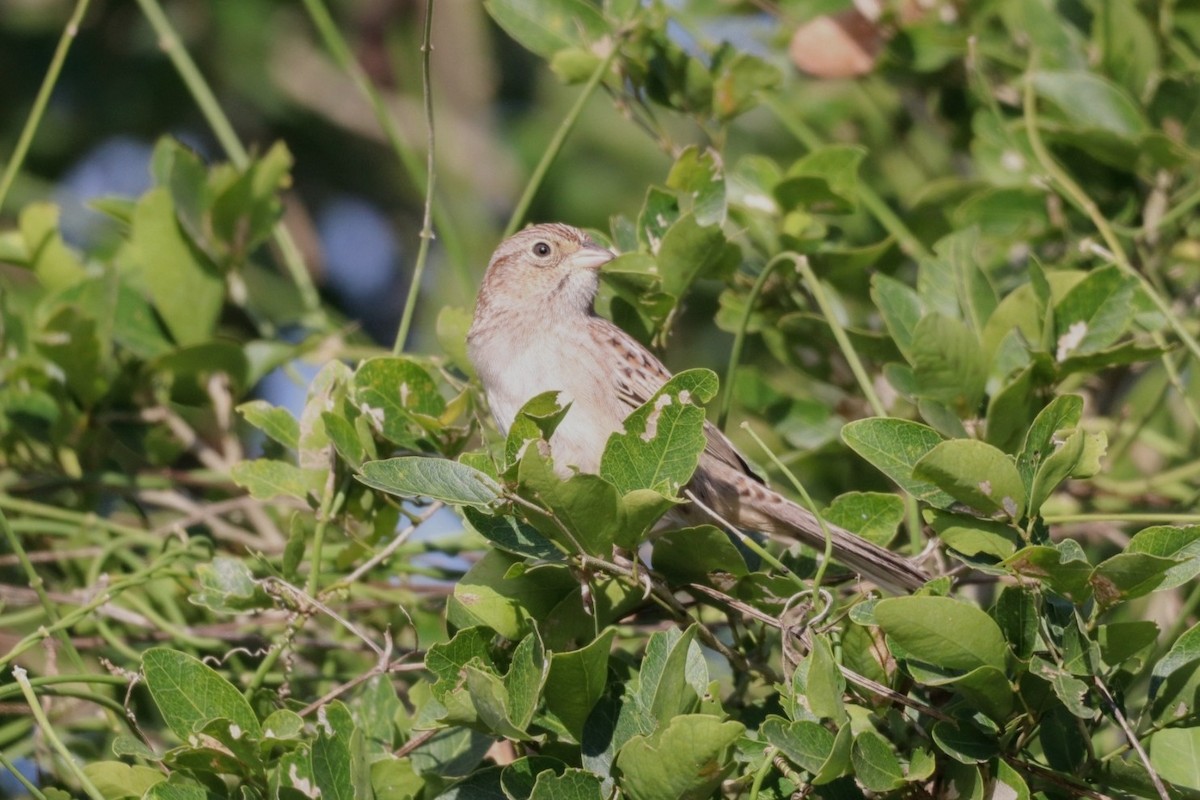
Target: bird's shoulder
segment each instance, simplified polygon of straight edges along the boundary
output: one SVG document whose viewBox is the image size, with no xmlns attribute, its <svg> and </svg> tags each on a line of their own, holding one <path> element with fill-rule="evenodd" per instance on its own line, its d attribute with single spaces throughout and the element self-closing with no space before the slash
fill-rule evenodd
<svg viewBox="0 0 1200 800">
<path fill-rule="evenodd" d="M 669 370 L 643 345 L 615 324 L 599 316 L 589 317 L 589 331 L 597 348 L 611 353 L 615 361 L 613 373 L 614 388 L 629 412 L 648 402 L 672 376 Z M 747 461 L 723 432 L 710 422 L 704 421 L 706 440 L 705 455 L 759 482 L 763 481 L 750 467 Z"/>
</svg>

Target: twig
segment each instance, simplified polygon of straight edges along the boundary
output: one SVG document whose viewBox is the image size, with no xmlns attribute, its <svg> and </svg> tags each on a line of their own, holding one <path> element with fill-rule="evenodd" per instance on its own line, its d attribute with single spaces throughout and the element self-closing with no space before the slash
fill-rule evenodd
<svg viewBox="0 0 1200 800">
<path fill-rule="evenodd" d="M 446 730 L 445 728 L 436 728 L 423 731 L 410 739 L 393 753 L 396 758 L 402 758 L 406 756 L 414 750 L 426 743 L 440 732 Z"/>
<path fill-rule="evenodd" d="M 1149 757 L 1140 742 L 1135 732 L 1129 724 L 1121 710 L 1104 683 L 1098 675 L 1093 675 L 1093 682 L 1101 696 L 1124 732 L 1129 743 L 1138 756 L 1147 772 L 1161 800 L 1170 800 L 1170 797 L 1162 780 L 1152 765 Z"/>
<path fill-rule="evenodd" d="M 166 490 L 144 490 L 135 495 L 140 502 L 185 513 L 186 516 L 159 526 L 156 530 L 165 532 L 199 523 L 207 525 L 216 537 L 251 548 L 265 550 L 269 549 L 259 537 L 222 519 L 220 515 L 229 508 L 229 501 L 210 504 L 201 504 L 193 501 L 180 493 Z M 244 504 L 248 497 L 232 498 L 239 505 Z"/>
<path fill-rule="evenodd" d="M 901 694 L 840 664 L 838 669 L 848 681 L 881 697 L 909 707 L 940 721 L 954 722 L 953 718 L 937 709 Z M 697 592 L 728 606 L 751 618 L 782 631 L 786 628 L 779 619 L 719 591 L 703 585 L 693 583 L 688 585 L 687 590 Z M 808 646 L 807 633 L 797 633 L 794 629 L 789 628 L 804 644 Z"/>
<path fill-rule="evenodd" d="M 155 406 L 143 410 L 138 417 L 143 421 L 152 424 L 159 423 L 164 424 L 176 439 L 207 468 L 218 472 L 227 473 L 230 466 L 219 452 L 198 436 L 191 426 L 172 410 L 165 406 Z"/>
<path fill-rule="evenodd" d="M 1081 797 L 1085 797 L 1091 800 L 1112 800 L 1111 796 L 1097 792 L 1084 785 L 1042 765 L 1012 756 L 1004 756 L 1004 760 L 1015 769 L 1031 774 L 1036 775 L 1044 780 Z"/>
<path fill-rule="evenodd" d="M 767 262 L 757 277 L 746 300 L 746 306 L 738 327 L 730 353 L 723 386 L 724 390 L 718 414 L 717 427 L 724 432 L 732 404 L 734 385 L 734 374 L 741 358 L 749 322 L 767 280 L 777 265 L 793 258 L 792 254 L 784 253 L 776 256 Z"/>
<path fill-rule="evenodd" d="M 423 183 L 427 177 L 417 156 L 401 134 L 394 114 L 362 68 L 335 24 L 323 0 L 303 0 L 306 9 L 326 48 L 339 68 L 347 74 L 355 86 L 367 100 L 379 126 L 408 176 L 418 188 L 424 188 Z M 435 196 L 432 206 L 432 215 L 450 260 L 458 267 L 459 279 L 466 286 L 469 276 L 464 270 L 466 265 L 464 250 L 451 216 L 442 203 Z"/>
<path fill-rule="evenodd" d="M 742 427 L 765 453 L 769 458 L 786 476 L 800 495 L 808 510 L 817 521 L 824 539 L 824 547 L 823 556 L 812 581 L 813 587 L 817 589 L 821 587 L 825 571 L 833 556 L 833 549 L 832 532 L 820 512 L 817 506 L 803 485 L 790 470 L 747 423 L 743 423 Z"/>
<path fill-rule="evenodd" d="M 510 218 L 503 235 L 506 238 L 514 233 L 525 218 L 529 208 L 550 166 L 554 162 L 587 103 L 609 70 L 620 49 L 618 41 L 614 41 L 608 55 L 596 66 L 582 90 L 548 144 Z"/>
<path fill-rule="evenodd" d="M 353 623 L 346 619 L 320 600 L 300 589 L 278 578 L 269 577 L 262 580 L 263 588 L 276 587 L 291 597 L 303 607 L 310 607 L 319 611 L 329 617 L 367 645 L 378 656 L 383 656 L 384 650 L 375 643 Z"/>
<path fill-rule="evenodd" d="M 78 34 L 79 27 L 86 13 L 90 0 L 77 0 L 76 6 L 63 31 L 47 71 L 21 133 L 0 179 L 0 209 L 26 157 L 71 46 Z"/>
<path fill-rule="evenodd" d="M 427 142 L 424 211 L 418 251 L 401 319 L 392 351 L 395 356 L 404 352 L 427 260 L 430 242 L 434 237 L 432 222 L 432 210 L 434 199 L 435 169 L 435 137 L 430 66 L 432 47 L 431 38 L 433 11 L 433 0 L 426 0 L 422 47 L 422 83 Z"/>
<path fill-rule="evenodd" d="M 786 576 L 801 589 L 807 588 L 805 582 L 772 554 L 747 535 L 702 501 L 691 490 L 687 490 L 683 493 L 690 501 L 707 514 L 710 518 L 754 552 L 767 563 Z"/>
<path fill-rule="evenodd" d="M 91 781 L 79 766 L 74 757 L 66 747 L 47 717 L 38 700 L 29 681 L 26 670 L 14 664 L 12 671 L 14 677 L 20 686 L 32 714 L 44 735 L 66 764 L 68 770 L 74 774 L 84 792 L 94 800 L 105 800 L 104 796 Z"/>
<path fill-rule="evenodd" d="M 399 547 L 403 545 L 417 528 L 445 506 L 443 502 L 437 501 L 432 503 L 423 515 L 416 521 L 397 534 L 389 544 L 383 548 L 353 571 L 329 588 L 335 588 L 345 585 L 351 585 L 374 568 L 388 559 Z"/>
</svg>

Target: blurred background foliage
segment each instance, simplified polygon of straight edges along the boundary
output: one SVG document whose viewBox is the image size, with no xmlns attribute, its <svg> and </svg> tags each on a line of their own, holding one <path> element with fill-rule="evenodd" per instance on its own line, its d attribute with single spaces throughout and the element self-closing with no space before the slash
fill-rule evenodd
<svg viewBox="0 0 1200 800">
<path fill-rule="evenodd" d="M 430 59 L 436 152 L 433 239 L 404 356 L 389 357 L 421 252 L 425 188 L 424 1 L 92 1 L 12 186 L 0 191 L 0 507 L 5 513 L 0 620 L 0 748 L 36 781 L 104 797 L 300 796 L 310 789 L 387 797 L 792 796 L 1167 796 L 1200 793 L 1199 521 L 1195 312 L 1200 274 L 1200 5 L 1194 0 L 902 0 L 881 4 L 835 0 L 440 0 L 434 13 Z M 517 439 L 498 442 L 462 354 L 470 305 L 490 253 L 507 228 L 537 219 L 586 226 L 625 255 L 608 265 L 598 307 L 678 367 L 713 367 L 724 385 L 711 413 L 776 480 L 790 467 L 839 523 L 918 555 L 938 577 L 922 596 L 875 601 L 844 581 L 809 628 L 784 625 L 817 561 L 798 547 L 759 562 L 711 527 L 655 541 L 651 574 L 589 564 L 646 532 L 609 523 L 666 508 L 686 475 L 644 488 L 656 501 L 635 509 L 598 479 L 563 487 Z M 9 168 L 74 3 L 0 0 L 0 163 Z M 598 552 L 574 552 L 547 521 L 561 511 Z M 555 422 L 554 410 L 535 405 L 517 433 L 538 440 Z M 197 101 L 182 53 L 185 49 L 215 98 Z M 375 88 L 393 128 L 381 125 L 359 78 Z M 621 514 L 566 514 L 599 498 Z M 741 421 L 781 457 L 774 463 Z"/>
</svg>

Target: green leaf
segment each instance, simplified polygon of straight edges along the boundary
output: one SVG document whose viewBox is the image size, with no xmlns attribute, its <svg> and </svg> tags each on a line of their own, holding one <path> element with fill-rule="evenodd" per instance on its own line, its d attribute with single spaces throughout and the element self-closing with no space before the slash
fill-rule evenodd
<svg viewBox="0 0 1200 800">
<path fill-rule="evenodd" d="M 447 607 L 447 619 L 457 627 L 485 625 L 511 641 L 517 641 L 530 631 L 530 619 L 542 619 L 570 598 L 579 599 L 579 584 L 566 568 L 541 568 L 530 574 L 509 575 L 510 568 L 524 560 L 497 550 L 489 550 L 454 584 L 454 593 Z"/>
<path fill-rule="evenodd" d="M 657 261 L 662 279 L 662 291 L 677 298 L 682 297 L 696 280 L 706 278 L 721 278 L 734 269 L 740 260 L 740 252 L 737 247 L 729 243 L 720 227 L 715 225 L 703 226 L 693 214 L 684 214 L 667 229 L 657 250 Z"/>
<path fill-rule="evenodd" d="M 1033 479 L 1029 495 L 1029 509 L 1031 513 L 1037 513 L 1045 501 L 1059 484 L 1076 472 L 1085 455 L 1089 437 L 1096 436 L 1077 429 L 1060 442 L 1055 442 L 1053 451 L 1043 459 Z"/>
<path fill-rule="evenodd" d="M 1043 581 L 1055 591 L 1077 602 L 1085 602 L 1091 595 L 1092 586 L 1089 580 L 1094 567 L 1085 560 L 1074 559 L 1067 551 L 1045 545 L 1036 545 L 1023 548 L 1002 563 L 1016 574 Z"/>
<path fill-rule="evenodd" d="M 1005 670 L 991 665 L 980 666 L 961 675 L 956 671 L 932 666 L 919 661 L 907 660 L 906 664 L 907 670 L 918 683 L 930 687 L 942 687 L 951 689 L 961 696 L 967 708 L 980 713 L 998 723 L 1008 719 L 1014 706 L 1014 692 Z M 897 643 L 889 639 L 890 646 L 897 651 L 901 650 Z M 906 653 L 896 652 L 897 656 L 908 657 Z"/>
<path fill-rule="evenodd" d="M 637 222 L 638 241 L 652 253 L 659 253 L 667 231 L 682 217 L 677 194 L 652 185 L 648 190 Z M 642 262 L 633 254 L 626 254 L 615 260 L 618 264 L 625 258 L 625 264 Z M 649 272 L 658 272 L 655 264 Z M 645 271 L 643 268 L 635 271 Z M 615 266 L 610 262 L 609 267 Z"/>
<path fill-rule="evenodd" d="M 1156 680 L 1151 693 L 1156 693 L 1158 682 L 1165 679 L 1178 670 L 1200 659 L 1200 622 L 1181 634 L 1171 646 L 1169 650 L 1156 664 L 1152 672 L 1153 676 Z"/>
<path fill-rule="evenodd" d="M 238 462 L 232 467 L 230 474 L 235 483 L 247 489 L 255 499 L 267 500 L 282 496 L 289 496 L 306 502 L 310 493 L 319 496 L 326 480 L 326 473 L 320 470 L 304 469 L 285 462 L 269 459 L 257 459 Z"/>
<path fill-rule="evenodd" d="M 89 407 L 101 400 L 109 388 L 110 372 L 108 363 L 111 343 L 101 339 L 97 324 L 92 320 L 80 315 L 79 310 L 68 307 L 62 309 L 49 320 L 40 334 L 37 349 L 47 358 L 53 361 L 72 393 L 76 395 L 84 405 Z"/>
<path fill-rule="evenodd" d="M 887 792 L 900 786 L 905 782 L 900 763 L 887 740 L 873 730 L 866 730 L 855 737 L 851 756 L 855 775 L 865 788 L 873 792 Z"/>
<path fill-rule="evenodd" d="M 471 506 L 462 506 L 462 513 L 472 527 L 496 547 L 518 556 L 525 556 L 543 560 L 554 560 L 562 557 L 562 552 L 532 526 L 510 515 L 491 515 Z"/>
<path fill-rule="evenodd" d="M 822 512 L 822 516 L 828 523 L 842 527 L 884 548 L 894 539 L 905 514 L 904 502 L 898 495 L 876 492 L 849 492 L 839 496 Z"/>
<path fill-rule="evenodd" d="M 1013 460 L 999 450 L 981 441 L 960 439 L 942 442 L 931 450 L 913 466 L 913 477 L 933 483 L 961 502 L 985 514 L 1002 514 L 1015 521 L 1021 519 L 1025 511 L 1026 493 Z"/>
<path fill-rule="evenodd" d="M 520 641 L 513 651 L 508 672 L 504 681 L 509 700 L 508 709 L 509 719 L 518 729 L 525 730 L 531 722 L 549 673 L 550 661 L 546 656 L 544 647 L 536 630 Z"/>
<path fill-rule="evenodd" d="M 1019 772 L 1001 758 L 996 765 L 995 784 L 991 796 L 997 800 L 1001 797 L 1009 798 L 1013 800 L 1031 800 L 1030 790 Z"/>
<path fill-rule="evenodd" d="M 569 410 L 569 404 L 565 406 L 558 403 L 559 391 L 548 391 L 537 395 L 526 402 L 517 413 L 506 436 L 504 454 L 506 466 L 516 462 L 529 442 L 541 440 L 549 441 L 556 428 Z"/>
<path fill-rule="evenodd" d="M 681 372 L 668 381 L 653 397 L 626 418 L 624 432 L 611 435 L 601 460 L 600 474 L 623 493 L 638 489 L 649 489 L 671 496 L 691 478 L 707 442 L 704 430 L 705 413 L 702 404 L 716 396 L 718 382 L 715 374 L 708 370 L 696 369 Z"/>
<path fill-rule="evenodd" d="M 1158 625 L 1150 620 L 1131 620 L 1110 623 L 1099 626 L 1097 638 L 1103 660 L 1108 666 L 1138 669 L 1144 661 L 1144 658 L 1133 659 L 1146 648 L 1155 643 L 1159 633 Z"/>
<path fill-rule="evenodd" d="M 1149 739 L 1150 763 L 1163 779 L 1179 786 L 1194 790 L 1200 790 L 1200 727 L 1189 728 L 1168 728 L 1157 732 Z"/>
<path fill-rule="evenodd" d="M 715 117 L 722 121 L 729 120 L 753 107 L 758 101 L 757 95 L 759 91 L 776 87 L 783 79 L 778 68 L 764 60 L 724 43 L 713 57 L 711 106 Z"/>
<path fill-rule="evenodd" d="M 195 604 L 204 606 L 218 613 L 232 613 L 254 609 L 269 608 L 274 604 L 244 562 L 238 559 L 218 555 L 210 564 L 200 564 L 195 567 L 199 590 L 188 597 L 189 601 Z"/>
<path fill-rule="evenodd" d="M 86 278 L 86 273 L 80 260 L 64 243 L 59 230 L 59 209 L 56 205 L 35 202 L 27 205 L 21 210 L 18 220 L 19 229 L 24 240 L 24 249 L 32 259 L 29 265 L 37 276 L 40 283 L 48 290 L 58 290 L 72 285 Z"/>
<path fill-rule="evenodd" d="M 784 756 L 802 769 L 816 775 L 827 762 L 833 753 L 835 738 L 834 734 L 822 725 L 808 720 L 800 720 L 789 723 L 781 717 L 768 717 L 759 730 L 769 743 L 782 752 Z"/>
<path fill-rule="evenodd" d="M 1011 556 L 1021 544 L 1020 535 L 1010 524 L 981 518 L 929 509 L 924 512 L 924 517 L 938 534 L 939 539 L 949 547 L 966 557 L 989 556 L 1001 559 Z"/>
<path fill-rule="evenodd" d="M 1055 306 L 1056 360 L 1062 362 L 1072 356 L 1079 356 L 1101 351 L 1115 343 L 1128 328 L 1135 311 L 1134 300 L 1137 282 L 1134 278 L 1123 274 L 1116 266 L 1110 266 L 1093 271 L 1069 291 Z"/>
<path fill-rule="evenodd" d="M 439 699 L 444 699 L 459 681 L 461 671 L 466 664 L 474 661 L 486 663 L 490 661 L 488 644 L 493 635 L 488 629 L 481 627 L 471 627 L 459 630 L 449 641 L 436 643 L 428 649 L 425 659 L 425 666 L 437 678 L 432 687 L 433 695 Z"/>
<path fill-rule="evenodd" d="M 351 741 L 355 728 L 350 712 L 342 702 L 335 700 L 320 709 L 316 722 L 317 736 L 313 742 L 310 755 L 314 782 L 323 800 L 353 800 L 361 795 L 356 793 L 353 779 L 352 750 Z"/>
<path fill-rule="evenodd" d="M 278 709 L 270 714 L 262 723 L 263 735 L 263 746 L 267 747 L 278 742 L 292 741 L 301 737 L 304 732 L 304 721 L 298 714 L 287 709 Z"/>
<path fill-rule="evenodd" d="M 1100 711 L 1087 705 L 1090 689 L 1087 683 L 1072 674 L 1066 668 L 1051 663 L 1035 655 L 1030 662 L 1030 673 L 1046 681 L 1067 710 L 1077 717 L 1087 720 L 1094 720 Z"/>
<path fill-rule="evenodd" d="M 237 410 L 249 423 L 275 441 L 294 450 L 299 448 L 299 423 L 286 408 L 277 407 L 264 400 L 254 400 L 237 406 Z"/>
<path fill-rule="evenodd" d="M 775 197 L 782 207 L 789 210 L 798 207 L 820 213 L 846 214 L 854 211 L 857 205 L 857 187 L 859 166 L 866 154 L 866 149 L 855 145 L 827 145 L 806 155 L 793 164 L 774 189 Z"/>
<path fill-rule="evenodd" d="M 619 752 L 615 764 L 622 792 L 632 800 L 706 800 L 734 766 L 733 753 L 734 745 L 746 729 L 741 723 L 730 721 L 723 722 L 712 716 L 697 714 L 676 716 L 650 736 L 638 735 L 631 738 Z"/>
<path fill-rule="evenodd" d="M 290 185 L 290 171 L 294 161 L 284 142 L 275 142 L 267 152 L 255 159 L 231 181 L 220 189 L 213 199 L 211 211 L 211 229 L 235 263 L 240 263 L 260 244 L 267 239 L 283 211 L 279 193 Z"/>
<path fill-rule="evenodd" d="M 847 445 L 915 498 L 940 508 L 948 507 L 955 499 L 931 483 L 913 478 L 913 466 L 944 439 L 935 430 L 921 424 L 894 418 L 869 418 L 851 422 L 842 427 L 841 434 Z"/>
<path fill-rule="evenodd" d="M 1104 0 L 1096 6 L 1096 16 L 1092 29 L 1092 37 L 1101 55 L 1101 64 L 1108 75 L 1118 80 L 1133 97 L 1142 97 L 1150 88 L 1153 77 L 1159 68 L 1159 54 L 1155 29 L 1140 12 L 1136 5 L 1117 0 Z"/>
<path fill-rule="evenodd" d="M 572 85 L 586 82 L 598 67 L 603 63 L 603 59 L 593 52 L 579 47 L 568 47 L 556 52 L 551 58 L 549 65 L 551 69 L 565 84 Z"/>
<path fill-rule="evenodd" d="M 261 736 L 261 728 L 258 720 L 242 693 L 210 667 L 194 657 L 181 652 L 164 648 L 152 648 L 143 654 L 142 669 L 152 696 L 164 720 L 173 733 L 185 742 L 209 721 L 216 719 L 225 719 L 238 726 L 252 740 L 257 741 Z"/>
<path fill-rule="evenodd" d="M 484 7 L 496 22 L 506 33 L 523 46 L 543 58 L 548 59 L 564 48 L 595 42 L 607 33 L 607 23 L 594 5 L 583 0 L 485 0 Z"/>
<path fill-rule="evenodd" d="M 694 583 L 727 590 L 740 578 L 749 573 L 744 557 L 730 539 L 727 533 L 709 525 L 668 531 L 655 538 L 652 562 L 656 571 L 661 573 L 673 587 Z"/>
<path fill-rule="evenodd" d="M 998 754 L 999 749 L 997 739 L 992 733 L 981 731 L 978 727 L 963 719 L 956 722 L 939 721 L 932 727 L 932 738 L 941 751 L 963 764 L 979 764 L 989 761 Z"/>
<path fill-rule="evenodd" d="M 413 800 L 421 795 L 426 782 L 415 770 L 410 759 L 403 758 L 386 757 L 373 762 L 370 767 L 370 780 L 375 800 Z"/>
<path fill-rule="evenodd" d="M 170 195 L 164 187 L 151 190 L 141 197 L 135 210 L 130 241 L 130 255 L 139 280 L 148 290 L 151 300 L 176 342 L 180 344 L 197 344 L 210 338 L 224 301 L 225 285 L 223 277 L 195 251 L 180 229 Z"/>
<path fill-rule="evenodd" d="M 610 628 L 584 647 L 578 650 L 551 654 L 549 671 L 543 691 L 546 713 L 562 725 L 578 742 L 582 740 L 584 725 L 591 711 L 603 695 L 607 684 L 609 653 L 616 630 Z"/>
<path fill-rule="evenodd" d="M 416 440 L 409 424 L 419 422 L 419 416 L 436 418 L 446 410 L 446 403 L 426 370 L 407 358 L 381 357 L 365 361 L 355 371 L 353 379 L 354 394 L 358 407 L 384 437 L 398 444 L 410 444 Z"/>
<path fill-rule="evenodd" d="M 1039 96 L 1054 103 L 1073 127 L 1103 131 L 1125 139 L 1135 138 L 1147 130 L 1148 125 L 1139 107 L 1123 90 L 1101 76 L 1085 71 L 1052 72 L 1038 71 L 1029 76 L 1035 91 Z"/>
<path fill-rule="evenodd" d="M 911 347 L 913 368 L 919 395 L 952 406 L 968 417 L 975 411 L 983 395 L 987 376 L 987 364 L 977 335 L 961 321 L 935 312 L 924 315 L 914 328 Z"/>
<path fill-rule="evenodd" d="M 556 473 L 550 460 L 537 453 L 530 452 L 520 463 L 517 475 L 521 495 L 533 503 L 533 507 L 524 506 L 522 514 L 547 539 L 558 544 L 565 552 L 609 557 L 614 545 L 625 532 L 621 527 L 620 499 L 617 489 L 609 482 L 598 475 L 583 473 L 573 475 L 565 481 Z"/>
<path fill-rule="evenodd" d="M 99 761 L 87 764 L 83 768 L 83 772 L 106 800 L 125 800 L 125 798 L 141 798 L 144 793 L 153 786 L 166 781 L 167 777 L 160 770 L 140 765 L 130 765 L 116 761 Z"/>
<path fill-rule="evenodd" d="M 472 704 L 478 712 L 480 720 L 498 735 L 523 741 L 529 738 L 526 733 L 546 680 L 549 666 L 540 638 L 533 632 L 521 640 L 514 650 L 508 673 L 502 679 L 489 668 L 485 668 L 476 661 L 467 662 L 463 669 Z"/>
<path fill-rule="evenodd" d="M 566 769 L 566 764 L 559 759 L 546 756 L 535 755 L 518 758 L 503 768 L 500 782 L 505 795 L 510 798 L 527 798 L 533 790 L 538 776 L 543 773 L 554 775 L 562 775 Z"/>
<path fill-rule="evenodd" d="M 1153 526 L 1140 531 L 1132 537 L 1125 549 L 1126 554 L 1141 553 L 1167 558 L 1176 559 L 1179 563 L 1169 568 L 1163 580 L 1157 587 L 1159 591 L 1178 587 L 1192 580 L 1200 571 L 1200 526 L 1193 525 L 1184 527 L 1166 526 Z"/>
<path fill-rule="evenodd" d="M 538 775 L 532 791 L 529 796 L 529 800 L 602 800 L 605 796 L 600 777 L 586 770 L 571 768 L 566 770 L 559 776 L 550 771 L 545 771 Z"/>
<path fill-rule="evenodd" d="M 719 225 L 724 223 L 726 215 L 726 192 L 722 166 L 719 154 L 711 149 L 700 150 L 696 145 L 690 145 L 677 157 L 666 180 L 667 186 L 688 198 L 690 202 L 690 209 L 697 223 L 702 226 Z"/>
<path fill-rule="evenodd" d="M 844 722 L 846 713 L 842 696 L 845 690 L 845 680 L 840 671 L 827 638 L 820 634 L 813 634 L 812 639 L 812 648 L 806 660 L 805 685 L 805 697 L 810 711 L 819 719 L 829 719 L 837 723 Z"/>
<path fill-rule="evenodd" d="M 172 783 L 168 781 L 155 784 L 149 788 L 143 796 L 141 800 L 208 800 L 209 795 L 202 786 L 182 783 Z"/>
<path fill-rule="evenodd" d="M 1037 367 L 1031 364 L 1020 371 L 991 396 L 986 413 L 986 442 L 1005 452 L 1013 452 L 1020 441 L 1026 434 L 1029 426 L 1039 411 L 1043 402 L 1038 389 Z"/>
<path fill-rule="evenodd" d="M 1017 461 L 1017 467 L 1027 491 L 1031 496 L 1033 480 L 1043 461 L 1055 451 L 1056 434 L 1060 431 L 1075 429 L 1082 417 L 1083 399 L 1080 395 L 1062 395 L 1057 397 L 1038 413 L 1026 434 Z M 1031 508 L 1035 513 L 1041 505 L 1030 503 Z"/>
<path fill-rule="evenodd" d="M 1032 654 L 1038 642 L 1039 617 L 1034 593 L 1030 590 L 1014 586 L 1006 586 L 992 609 L 991 614 L 1003 632 L 1004 636 L 1015 655 L 1022 660 L 1027 660 Z"/>
<path fill-rule="evenodd" d="M 1006 662 L 1007 645 L 997 623 L 978 607 L 948 597 L 914 596 L 883 599 L 876 604 L 874 611 L 879 625 L 911 657 L 941 668 L 968 671 L 984 665 L 1003 670 Z"/>
<path fill-rule="evenodd" d="M 1097 602 L 1104 608 L 1148 594 L 1160 588 L 1168 571 L 1179 563 L 1177 559 L 1127 551 L 1113 556 L 1097 565 L 1089 578 Z"/>
<path fill-rule="evenodd" d="M 688 679 L 688 663 L 700 652 L 694 642 L 697 632 L 697 626 L 693 625 L 683 632 L 675 628 L 652 634 L 643 657 L 636 687 L 636 695 L 639 706 L 661 725 L 679 714 L 687 714 L 696 709 L 702 689 L 697 689 Z"/>
<path fill-rule="evenodd" d="M 918 294 L 907 285 L 882 273 L 874 273 L 871 278 L 871 299 L 879 310 L 884 322 L 896 345 L 910 364 L 913 360 L 912 346 L 915 328 L 924 314 L 924 306 Z"/>
<path fill-rule="evenodd" d="M 321 413 L 320 418 L 321 422 L 324 426 L 326 434 L 339 456 L 352 468 L 359 469 L 366 460 L 374 457 L 364 444 L 364 438 L 354 424 L 347 419 L 343 412 L 339 413 L 326 411 Z"/>
<path fill-rule="evenodd" d="M 438 457 L 407 456 L 365 463 L 357 477 L 362 483 L 385 492 L 403 497 L 423 496 L 453 504 L 485 509 L 499 498 L 502 488 L 489 476 L 465 464 Z"/>
</svg>

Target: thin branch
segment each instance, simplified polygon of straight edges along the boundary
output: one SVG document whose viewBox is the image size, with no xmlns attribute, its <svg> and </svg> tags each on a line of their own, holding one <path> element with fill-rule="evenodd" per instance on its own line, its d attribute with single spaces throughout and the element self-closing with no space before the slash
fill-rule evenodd
<svg viewBox="0 0 1200 800">
<path fill-rule="evenodd" d="M 901 694 L 840 664 L 839 669 L 845 678 L 856 685 L 890 701 L 909 707 L 935 719 L 953 722 L 953 718 L 937 709 Z M 746 616 L 781 631 L 787 630 L 797 636 L 805 646 L 809 644 L 807 634 L 798 632 L 795 628 L 783 625 L 779 619 L 756 608 L 719 591 L 703 585 L 694 583 L 687 586 L 688 590 L 704 595 L 736 610 Z"/>
<path fill-rule="evenodd" d="M 303 0 L 306 9 L 326 48 L 339 68 L 347 74 L 355 86 L 367 100 L 384 135 L 408 176 L 417 187 L 423 189 L 428 197 L 428 186 L 424 183 L 428 178 L 417 156 L 401 134 L 396 117 L 357 60 L 333 20 L 323 0 Z M 462 271 L 465 267 L 465 256 L 461 242 L 452 223 L 452 217 L 441 202 L 435 198 L 432 203 L 432 214 L 451 261 L 459 266 L 459 280 L 466 283 L 469 275 Z M 426 66 L 423 73 L 429 74 Z"/>
<path fill-rule="evenodd" d="M 434 200 L 435 168 L 435 136 L 430 65 L 432 48 L 431 39 L 433 12 L 433 0 L 426 0 L 422 49 L 422 77 L 423 99 L 427 141 L 426 160 L 425 193 L 422 228 L 420 234 L 420 243 L 401 319 L 392 351 L 395 356 L 404 352 L 427 260 L 430 242 L 434 237 L 432 222 L 432 211 Z"/>
<path fill-rule="evenodd" d="M 545 150 L 512 214 L 503 234 L 505 238 L 513 234 L 525 219 L 533 199 L 540 187 L 549 168 L 559 154 L 567 138 L 577 122 L 583 110 L 609 70 L 619 51 L 619 42 L 613 41 L 611 51 L 596 67 L 571 108 L 559 126 Z"/>
<path fill-rule="evenodd" d="M 26 670 L 15 664 L 12 669 L 13 676 L 21 687 L 22 692 L 41 731 L 66 764 L 68 771 L 72 772 L 86 794 L 94 800 L 105 800 L 104 796 L 86 775 L 58 735 L 54 727 L 41 707 L 29 681 Z"/>
<path fill-rule="evenodd" d="M 42 118 L 70 48 L 78 34 L 79 27 L 86 13 L 90 0 L 77 0 L 76 6 L 63 31 L 40 88 L 20 135 L 3 173 L 0 177 L 0 209 L 2 209 L 7 195 L 24 161 Z"/>
<path fill-rule="evenodd" d="M 777 265 L 791 259 L 791 253 L 782 253 L 769 260 L 756 278 L 746 302 L 745 310 L 739 324 L 730 353 L 723 386 L 723 393 L 718 414 L 717 427 L 724 432 L 732 403 L 735 372 L 740 362 L 749 322 L 767 280 Z"/>
<path fill-rule="evenodd" d="M 1160 777 L 1152 765 L 1149 757 L 1140 742 L 1135 732 L 1129 724 L 1121 710 L 1105 684 L 1098 675 L 1093 675 L 1093 681 L 1095 686 L 1116 720 L 1126 735 L 1127 740 L 1138 756 L 1147 772 L 1161 800 L 1171 800 L 1167 790 Z"/>
</svg>

